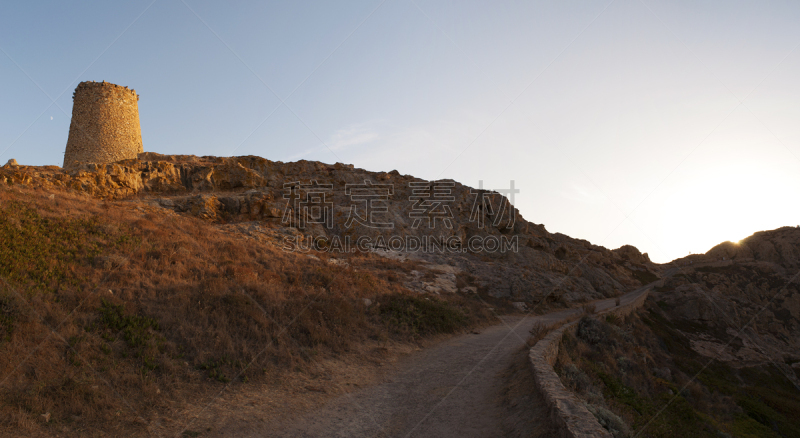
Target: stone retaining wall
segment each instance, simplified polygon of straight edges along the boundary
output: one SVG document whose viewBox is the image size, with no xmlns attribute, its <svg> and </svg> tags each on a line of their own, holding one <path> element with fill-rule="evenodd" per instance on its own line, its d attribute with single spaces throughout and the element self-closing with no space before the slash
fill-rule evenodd
<svg viewBox="0 0 800 438">
<path fill-rule="evenodd" d="M 565 388 L 553 368 L 559 351 L 559 347 L 562 336 L 566 331 L 574 334 L 577 327 L 578 321 L 573 321 L 548 334 L 531 348 L 529 356 L 533 369 L 536 388 L 542 396 L 550 412 L 550 419 L 560 432 L 560 437 L 567 438 L 582 438 L 597 437 L 612 438 L 611 434 L 602 427 L 577 396 Z M 643 305 L 649 293 L 649 288 L 632 301 L 599 313 L 613 313 L 621 317 L 627 316 L 634 310 Z"/>
</svg>

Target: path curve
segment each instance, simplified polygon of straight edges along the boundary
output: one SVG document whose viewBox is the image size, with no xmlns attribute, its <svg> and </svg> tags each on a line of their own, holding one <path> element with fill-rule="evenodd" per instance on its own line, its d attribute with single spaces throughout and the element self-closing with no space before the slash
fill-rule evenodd
<svg viewBox="0 0 800 438">
<path fill-rule="evenodd" d="M 538 322 L 551 325 L 580 314 L 581 309 L 570 309 L 545 315 L 524 317 L 502 317 L 502 323 L 484 329 L 481 333 L 460 335 L 401 359 L 384 382 L 335 398 L 318 410 L 311 412 L 289 424 L 250 436 L 259 437 L 471 437 L 506 436 L 509 432 L 502 427 L 507 413 L 499 401 L 501 390 L 504 386 L 501 374 L 509 365 L 514 352 L 519 350 L 529 336 L 530 329 Z M 615 306 L 615 298 L 595 302 L 598 312 Z M 622 305 L 634 299 L 646 288 L 642 288 L 621 297 Z"/>
</svg>

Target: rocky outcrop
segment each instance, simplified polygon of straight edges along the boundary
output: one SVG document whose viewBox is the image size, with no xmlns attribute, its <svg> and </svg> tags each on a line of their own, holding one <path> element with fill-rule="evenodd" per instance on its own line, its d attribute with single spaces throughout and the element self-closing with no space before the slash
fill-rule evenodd
<svg viewBox="0 0 800 438">
<path fill-rule="evenodd" d="M 612 251 L 618 254 L 624 259 L 641 265 L 645 265 L 651 263 L 651 262 L 647 253 L 642 254 L 637 248 L 631 245 L 623 245 L 623 246 Z"/>
<path fill-rule="evenodd" d="M 793 365 L 800 363 L 800 289 L 797 282 L 800 275 L 800 227 L 784 227 L 771 231 L 759 232 L 737 243 L 727 242 L 716 246 L 705 254 L 695 255 L 672 262 L 669 274 L 653 294 L 664 314 L 689 339 L 691 348 L 702 356 L 717 359 L 737 368 L 764 365 L 771 365 L 780 369 L 786 377 L 800 387 L 800 379 Z"/>
<path fill-rule="evenodd" d="M 351 247 L 362 237 L 369 241 L 368 250 L 394 249 L 431 266 L 449 265 L 453 270 L 432 280 L 407 278 L 411 289 L 441 292 L 472 290 L 518 302 L 537 302 L 544 299 L 568 302 L 616 296 L 642 284 L 643 271 L 654 277 L 659 269 L 634 247 L 626 246 L 614 251 L 557 233 L 549 233 L 543 225 L 526 221 L 504 196 L 496 192 L 474 189 L 451 180 L 431 182 L 396 172 L 370 172 L 350 165 L 303 161 L 284 163 L 253 156 L 235 157 L 204 157 L 142 153 L 137 159 L 105 164 L 85 163 L 67 171 L 54 166 L 6 166 L 0 169 L 0 182 L 53 189 L 72 190 L 95 197 L 122 200 L 133 196 L 154 206 L 222 224 L 258 222 L 260 228 L 276 231 L 272 233 L 254 233 L 255 237 L 283 246 L 286 239 L 311 239 L 317 250 L 337 251 L 349 239 Z M 315 198 L 322 201 L 308 208 L 302 203 Z M 368 201 L 378 209 L 367 213 Z"/>
<path fill-rule="evenodd" d="M 694 255 L 673 261 L 670 265 L 681 266 L 697 263 L 709 263 L 719 261 L 750 262 L 761 262 L 768 263 L 779 269 L 800 269 L 800 226 L 792 227 L 788 226 L 773 230 L 758 232 L 738 242 L 725 242 L 716 246 L 704 254 Z"/>
</svg>

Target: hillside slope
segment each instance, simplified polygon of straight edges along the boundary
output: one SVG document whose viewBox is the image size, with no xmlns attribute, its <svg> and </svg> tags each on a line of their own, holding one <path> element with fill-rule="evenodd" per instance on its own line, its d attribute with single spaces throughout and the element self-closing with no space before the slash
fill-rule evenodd
<svg viewBox="0 0 800 438">
<path fill-rule="evenodd" d="M 390 360 L 392 354 L 431 336 L 456 332 L 495 321 L 497 313 L 516 312 L 523 307 L 561 307 L 595 298 L 616 296 L 654 278 L 659 269 L 633 247 L 610 250 L 545 230 L 517 215 L 511 222 L 501 196 L 445 180 L 448 210 L 421 209 L 411 198 L 431 184 L 412 177 L 313 162 L 279 163 L 256 157 L 221 158 L 143 154 L 137 159 L 106 165 L 89 164 L 67 172 L 60 168 L 7 165 L 0 169 L 0 349 L 0 434 L 106 436 L 181 433 L 228 389 L 290 395 L 283 399 L 286 406 L 309 406 L 307 402 L 347 391 L 334 372 L 319 370 L 323 362 L 358 369 Z M 349 220 L 355 202 L 346 184 L 369 188 L 391 184 L 392 194 L 380 199 L 386 211 L 375 220 L 394 224 L 388 230 Z M 431 250 L 384 251 L 379 243 L 394 238 L 427 240 Z M 327 183 L 325 221 L 314 223 L 315 211 L 299 207 Z M 374 245 L 337 252 L 335 241 L 367 237 Z M 505 251 L 462 245 L 474 236 L 483 242 L 513 242 Z M 487 200 L 479 209 L 482 224 L 475 220 L 475 198 L 480 194 Z M 450 242 L 443 251 L 436 243 Z"/>
<path fill-rule="evenodd" d="M 576 337 L 564 340 L 564 350 L 557 365 L 563 381 L 591 406 L 598 419 L 619 437 L 629 433 L 645 437 L 666 437 L 679 435 L 705 437 L 729 436 L 742 437 L 799 437 L 800 433 L 796 420 L 800 415 L 800 290 L 797 279 L 800 272 L 800 228 L 785 227 L 776 230 L 759 232 L 737 243 L 727 242 L 713 248 L 705 254 L 691 255 L 664 266 L 664 279 L 652 292 L 645 308 L 624 321 L 587 319 L 581 322 Z"/>
<path fill-rule="evenodd" d="M 645 309 L 625 321 L 599 321 L 598 335 L 568 340 L 558 367 L 566 383 L 593 404 L 601 418 L 610 411 L 631 428 L 655 436 L 727 433 L 737 436 L 792 436 L 791 418 L 800 414 L 796 386 L 800 356 L 800 295 L 796 286 L 800 251 L 800 228 L 780 228 L 659 266 L 631 245 L 612 250 L 547 230 L 523 218 L 500 193 L 473 189 L 453 181 L 429 182 L 395 172 L 371 172 L 348 165 L 312 162 L 280 163 L 257 157 L 166 156 L 145 152 L 137 159 L 105 165 L 87 164 L 67 172 L 60 168 L 7 165 L 0 169 L 0 363 L 1 432 L 34 436 L 181 433 L 229 388 L 236 393 L 284 394 L 279 404 L 310 407 L 309 402 L 348 392 L 331 370 L 346 362 L 356 370 L 385 362 L 392 354 L 438 334 L 454 333 L 494 322 L 497 314 L 578 306 L 589 300 L 614 297 L 661 278 Z M 372 217 L 364 210 L 372 200 Z M 290 374 L 301 384 L 288 384 Z"/>
</svg>

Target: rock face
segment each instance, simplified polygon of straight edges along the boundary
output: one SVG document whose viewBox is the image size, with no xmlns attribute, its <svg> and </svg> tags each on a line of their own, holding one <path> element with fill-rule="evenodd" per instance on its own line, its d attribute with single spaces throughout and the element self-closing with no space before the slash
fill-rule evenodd
<svg viewBox="0 0 800 438">
<path fill-rule="evenodd" d="M 475 291 L 520 302 L 535 302 L 544 298 L 566 302 L 616 296 L 656 277 L 659 269 L 635 248 L 628 245 L 614 251 L 557 233 L 549 233 L 544 226 L 526 221 L 502 194 L 486 190 L 476 190 L 451 180 L 430 182 L 396 172 L 371 172 L 348 165 L 304 161 L 284 163 L 253 156 L 222 158 L 142 153 L 135 159 L 103 164 L 85 162 L 65 171 L 55 166 L 0 168 L 0 182 L 74 190 L 98 198 L 124 199 L 134 195 L 156 206 L 205 219 L 292 250 L 308 250 L 309 245 L 329 252 L 392 249 L 386 255 L 415 259 L 429 266 L 448 266 L 447 270 L 439 269 L 432 278 L 408 278 L 407 287 L 423 292 L 444 293 Z M 240 228 L 233 224 L 250 224 Z"/>
<path fill-rule="evenodd" d="M 700 354 L 727 362 L 735 366 L 748 366 L 771 364 L 782 370 L 787 377 L 800 387 L 800 381 L 792 370 L 793 365 L 800 363 L 800 288 L 797 283 L 800 272 L 800 227 L 784 227 L 775 230 L 759 232 L 737 243 L 727 242 L 716 246 L 706 253 L 676 260 L 667 265 L 669 277 L 656 290 L 660 306 L 673 322 L 685 328 L 693 349 Z"/>
<path fill-rule="evenodd" d="M 629 245 L 624 245 L 619 248 L 614 250 L 614 252 L 620 255 L 623 259 L 639 264 L 647 264 L 651 263 L 651 262 L 647 253 L 642 254 L 638 249 L 633 246 Z"/>
<path fill-rule="evenodd" d="M 758 232 L 738 243 L 726 242 L 716 246 L 699 259 L 703 261 L 728 260 L 739 262 L 756 261 L 771 263 L 775 268 L 788 269 L 795 269 L 800 268 L 800 227 L 783 227 L 775 230 Z"/>
</svg>

